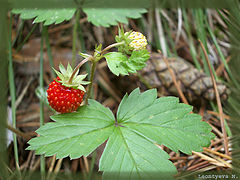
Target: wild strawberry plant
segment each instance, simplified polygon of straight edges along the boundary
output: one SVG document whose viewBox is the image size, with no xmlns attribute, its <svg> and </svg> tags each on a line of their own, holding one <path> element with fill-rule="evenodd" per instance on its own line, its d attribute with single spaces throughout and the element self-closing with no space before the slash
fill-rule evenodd
<svg viewBox="0 0 240 180">
<path fill-rule="evenodd" d="M 141 93 L 139 88 L 124 96 L 118 108 L 116 117 L 109 108 L 105 107 L 93 99 L 89 99 L 93 81 L 96 66 L 99 61 L 105 59 L 111 72 L 117 75 L 127 75 L 142 69 L 149 58 L 149 53 L 146 49 L 147 41 L 145 37 L 141 33 L 132 31 L 124 33 L 123 29 L 119 29 L 119 33 L 116 37 L 116 43 L 102 49 L 102 45 L 97 45 L 93 55 L 79 53 L 85 59 L 73 69 L 68 65 L 67 71 L 61 64 L 60 69 L 61 72 L 55 71 L 59 77 L 49 85 L 48 94 L 48 99 L 49 103 L 56 111 L 60 112 L 50 117 L 55 122 L 50 122 L 41 127 L 36 131 L 40 136 L 30 140 L 28 150 L 35 150 L 37 154 L 43 154 L 46 156 L 56 155 L 57 158 L 63 158 L 68 156 L 72 159 L 78 158 L 82 156 L 87 156 L 95 150 L 98 146 L 107 141 L 105 148 L 100 160 L 99 166 L 99 170 L 103 172 L 103 178 L 111 177 L 132 179 L 133 178 L 147 178 L 163 176 L 171 176 L 177 173 L 176 168 L 169 159 L 169 155 L 158 146 L 163 145 L 176 152 L 180 151 L 189 155 L 193 151 L 202 151 L 202 147 L 207 147 L 214 136 L 211 132 L 211 127 L 205 122 L 201 121 L 202 117 L 192 112 L 192 107 L 183 103 L 179 103 L 179 99 L 175 97 L 165 97 L 157 98 L 157 89 L 152 89 Z M 82 85 L 88 84 L 84 79 L 87 75 L 77 75 L 80 68 L 86 62 L 92 62 L 90 82 L 85 100 L 85 104 L 80 106 L 82 99 L 82 94 L 85 90 Z M 117 47 L 117 52 L 108 52 L 112 47 Z"/>
</svg>

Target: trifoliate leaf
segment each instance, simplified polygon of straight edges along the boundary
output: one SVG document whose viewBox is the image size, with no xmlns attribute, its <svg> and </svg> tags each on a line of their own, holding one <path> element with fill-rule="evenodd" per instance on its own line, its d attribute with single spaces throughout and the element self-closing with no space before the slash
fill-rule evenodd
<svg viewBox="0 0 240 180">
<path fill-rule="evenodd" d="M 93 100 L 89 100 L 89 106 L 81 106 L 77 112 L 72 113 L 60 114 L 52 116 L 50 118 L 56 122 L 48 123 L 40 128 L 36 132 L 41 136 L 31 139 L 28 143 L 31 145 L 26 149 L 31 150 L 36 150 L 36 154 L 45 154 L 45 156 L 51 156 L 55 154 L 57 158 L 63 158 L 69 155 L 72 159 L 81 157 L 82 155 L 86 156 L 89 154 L 107 139 L 113 131 L 114 126 L 112 125 L 115 123 L 113 113 L 107 108 L 106 108 L 97 102 Z"/>
<path fill-rule="evenodd" d="M 89 105 L 80 107 L 78 111 L 73 113 L 55 115 L 51 117 L 55 122 L 48 123 L 37 130 L 37 132 L 40 136 L 29 141 L 30 146 L 26 149 L 35 150 L 37 154 L 44 154 L 48 156 L 56 154 L 57 158 L 62 158 L 68 156 L 71 158 L 78 158 L 83 155 L 86 156 L 90 153 L 102 143 L 108 139 L 108 141 L 100 161 L 99 167 L 105 178 L 128 179 L 153 179 L 159 177 L 162 179 L 167 179 L 177 172 L 176 169 L 169 160 L 169 155 L 155 144 L 164 145 L 175 151 L 181 151 L 185 153 L 191 153 L 191 151 L 201 151 L 202 147 L 210 145 L 210 140 L 214 137 L 211 131 L 211 127 L 205 122 L 201 120 L 201 116 L 191 113 L 192 107 L 188 105 L 180 103 L 177 97 L 165 97 L 157 98 L 157 93 L 156 89 L 148 90 L 141 94 L 139 89 L 135 89 L 129 96 L 125 95 L 118 108 L 116 122 L 112 112 L 94 100 L 89 100 Z"/>
<path fill-rule="evenodd" d="M 128 60 L 126 55 L 123 54 L 119 52 L 111 52 L 104 55 L 104 56 L 106 59 L 108 66 L 112 73 L 118 76 L 120 74 L 124 75 L 128 75 L 128 70 L 123 66 L 127 61 Z"/>
<path fill-rule="evenodd" d="M 75 8 L 71 9 L 69 8 L 65 8 L 67 9 L 13 9 L 12 12 L 16 14 L 20 14 L 20 18 L 25 19 L 30 19 L 34 18 L 36 19 L 32 22 L 35 23 L 44 22 L 44 25 L 57 24 L 58 24 L 64 21 L 65 20 L 70 20 L 73 16 L 76 10 Z"/>
<path fill-rule="evenodd" d="M 145 9 L 140 9 L 128 8 L 130 9 L 124 8 L 83 8 L 83 10 L 87 15 L 89 23 L 90 22 L 97 26 L 101 26 L 108 27 L 111 25 L 117 25 L 118 23 L 118 22 L 127 24 L 128 23 L 128 19 L 126 18 L 131 18 L 133 19 L 140 18 L 142 13 L 146 13 L 148 11 Z"/>
<path fill-rule="evenodd" d="M 83 8 L 83 10 L 87 15 L 90 22 L 97 26 L 101 26 L 108 27 L 111 25 L 115 25 L 119 22 L 127 24 L 128 22 L 127 18 L 134 18 L 132 19 L 140 18 L 142 13 L 146 13 L 147 11 L 148 10 L 142 8 L 136 9 L 130 8 L 132 9 L 108 8 Z M 30 19 L 35 18 L 34 23 L 44 22 L 44 25 L 58 24 L 64 21 L 65 20 L 70 20 L 73 16 L 76 10 L 75 8 L 69 9 L 71 8 L 67 8 L 65 9 L 13 9 L 12 12 L 16 14 L 20 14 L 20 18 L 25 19 Z"/>
<path fill-rule="evenodd" d="M 205 122 L 201 121 L 201 116 L 191 113 L 192 107 L 188 105 L 184 104 L 178 102 L 178 98 L 172 97 L 164 97 L 156 99 L 157 94 L 156 90 L 149 90 L 143 93 L 140 93 L 139 89 L 135 89 L 129 96 L 125 95 L 119 107 L 117 114 L 117 119 L 119 123 L 123 126 L 135 131 L 159 144 L 162 144 L 168 147 L 174 151 L 178 151 L 179 150 L 190 155 L 192 151 L 202 151 L 202 147 L 209 146 L 210 140 L 214 137 L 211 131 L 211 127 Z"/>
<path fill-rule="evenodd" d="M 170 158 L 168 154 L 164 151 L 142 136 L 125 127 L 118 126 L 117 128 L 116 126 L 113 133 L 110 137 L 108 141 L 102 156 L 100 160 L 99 170 L 104 171 L 103 177 L 107 179 L 141 179 L 162 178 L 169 179 L 173 174 L 177 173 L 175 166 L 168 160 Z"/>
<path fill-rule="evenodd" d="M 131 56 L 128 59 L 127 56 L 120 52 L 111 52 L 104 55 L 105 59 L 106 58 L 109 69 L 116 75 L 118 76 L 119 74 L 124 75 L 128 75 L 128 73 L 136 73 L 137 70 L 141 70 L 146 65 L 145 63 L 149 58 L 150 56 L 148 51 L 146 50 L 141 50 L 137 51 L 133 51 Z"/>
</svg>

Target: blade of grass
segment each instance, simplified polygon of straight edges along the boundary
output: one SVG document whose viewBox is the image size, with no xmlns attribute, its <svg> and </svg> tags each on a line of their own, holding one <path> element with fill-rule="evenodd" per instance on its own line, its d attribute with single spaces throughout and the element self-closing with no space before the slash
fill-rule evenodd
<svg viewBox="0 0 240 180">
<path fill-rule="evenodd" d="M 161 51 L 161 47 L 160 43 L 159 38 L 155 38 L 158 37 L 157 26 L 156 28 L 156 24 L 154 21 L 153 26 L 153 43 L 152 41 L 153 50 L 155 48 L 156 49 L 160 49 Z"/>
<path fill-rule="evenodd" d="M 6 141 L 6 128 L 7 108 L 7 95 L 8 91 L 7 84 L 7 78 L 8 70 L 7 72 L 8 60 L 8 53 L 7 55 L 8 49 L 8 27 L 10 27 L 5 25 L 8 24 L 8 12 L 7 8 L 2 8 L 1 11 L 0 21 L 2 25 L 0 27 L 0 59 L 1 63 L 0 70 L 0 80 L 1 84 L 0 93 L 0 112 L 1 116 L 0 121 L 0 149 L 1 147 L 0 154 L 0 170 L 1 178 L 3 179 L 7 179 L 11 173 L 12 173 L 10 169 L 7 165 L 8 164 L 8 159 Z"/>
<path fill-rule="evenodd" d="M 196 32 L 197 32 L 198 39 L 200 39 L 203 44 L 205 49 L 207 53 L 208 54 L 209 54 L 207 45 L 207 41 L 206 28 L 205 30 L 207 20 L 206 17 L 208 16 L 204 15 L 204 14 L 202 9 L 195 9 L 191 11 L 193 11 L 193 15 L 196 28 Z M 210 75 L 210 70 L 209 72 L 207 60 L 204 53 L 202 49 L 201 50 L 201 57 L 203 60 L 204 70 L 206 74 Z M 215 79 L 218 80 L 218 78 L 212 64 L 210 63 L 211 68 Z"/>
<path fill-rule="evenodd" d="M 12 117 L 12 124 L 13 128 L 16 128 L 16 107 L 15 105 L 16 97 L 14 77 L 13 67 L 12 52 L 11 38 L 12 34 L 11 32 L 12 28 L 12 14 L 10 15 L 9 32 L 9 64 L 8 68 L 10 92 L 11 99 Z M 18 152 L 17 137 L 15 133 L 13 133 L 14 152 L 14 155 L 17 172 L 18 170 L 20 176 L 19 161 Z"/>
<path fill-rule="evenodd" d="M 19 19 L 20 23 L 17 29 L 17 31 L 15 39 L 13 41 L 12 46 L 13 48 L 15 44 L 19 38 L 19 35 L 23 34 L 22 33 L 22 32 L 24 25 L 24 19 L 23 21 L 20 17 Z"/>
<path fill-rule="evenodd" d="M 80 51 L 84 53 L 86 53 L 85 41 L 84 40 L 82 29 L 80 25 L 80 23 L 81 22 L 77 21 L 78 25 L 77 27 L 79 28 L 77 30 L 78 34 L 78 38 L 80 42 Z"/>
<path fill-rule="evenodd" d="M 168 53 L 167 55 L 167 50 L 165 38 L 163 29 L 161 19 L 160 12 L 159 8 L 155 8 L 155 15 L 157 28 L 158 36 L 161 47 L 162 53 L 163 51 L 163 56 L 166 57 L 167 57 Z"/>
<path fill-rule="evenodd" d="M 171 34 L 171 28 L 169 26 L 168 22 L 164 20 L 163 21 L 163 26 L 167 34 L 167 37 L 169 38 L 167 38 L 170 44 L 170 48 L 167 44 L 167 48 L 168 56 L 171 56 L 172 53 L 171 50 L 173 51 L 173 54 L 177 56 L 177 52 L 175 47 L 175 43 Z"/>
<path fill-rule="evenodd" d="M 146 29 L 147 25 L 146 27 L 146 20 L 144 18 L 140 18 L 136 20 L 138 25 L 139 30 L 142 32 L 146 32 L 147 31 Z M 148 36 L 147 35 L 147 37 L 148 37 Z"/>
<path fill-rule="evenodd" d="M 47 52 L 50 65 L 52 67 L 54 67 L 53 59 L 52 55 L 51 48 L 49 40 L 49 35 L 47 29 L 45 32 L 45 36 L 44 34 L 45 38 L 45 43 L 47 47 Z M 53 68 L 51 68 L 51 74 L 53 75 L 51 76 L 55 78 L 56 76 L 55 72 L 54 72 Z"/>
<path fill-rule="evenodd" d="M 42 34 L 41 39 L 40 56 L 40 73 L 39 84 L 41 89 L 44 88 L 44 84 L 43 75 L 44 74 L 43 65 L 44 62 L 42 61 L 44 60 L 43 57 L 43 51 L 44 37 L 46 29 L 46 27 L 44 26 L 42 26 Z M 41 155 L 40 160 L 40 167 L 41 175 L 41 179 L 45 179 L 45 159 L 43 155 Z M 40 99 L 40 127 L 44 125 L 44 103 L 42 99 Z"/>
<path fill-rule="evenodd" d="M 78 23 L 78 38 L 80 42 L 80 51 L 84 53 L 86 53 L 86 50 L 85 43 L 81 27 L 79 21 L 77 21 Z M 88 74 L 90 74 L 91 71 L 89 63 L 85 63 L 84 66 Z M 87 80 L 90 80 L 90 76 L 86 77 L 89 79 Z"/>
<path fill-rule="evenodd" d="M 18 52 L 22 49 L 23 45 L 24 45 L 31 35 L 36 28 L 38 24 L 34 24 L 34 25 L 31 30 L 27 35 L 25 38 L 18 47 L 17 46 L 16 52 Z"/>
<path fill-rule="evenodd" d="M 190 53 L 193 59 L 195 65 L 198 70 L 201 70 L 201 66 L 196 57 L 197 57 L 196 49 L 195 48 L 192 35 L 191 33 L 191 29 L 189 23 L 189 22 L 186 11 L 185 9 L 182 9 L 182 13 L 184 22 L 185 28 L 186 29 L 189 40 L 189 41 Z"/>
<path fill-rule="evenodd" d="M 199 15 L 198 19 L 199 17 L 198 22 L 200 18 L 201 19 L 206 23 L 202 24 L 201 22 L 201 26 L 205 25 L 204 26 L 204 27 L 206 26 L 209 33 L 219 54 L 220 58 L 226 69 L 233 82 L 237 87 L 238 85 L 238 84 L 235 79 L 232 75 L 232 74 L 225 59 L 223 54 L 218 44 L 215 36 L 211 29 L 207 19 L 205 15 L 204 17 L 201 12 L 198 12 Z M 225 119 L 224 120 L 224 124 L 226 129 L 227 135 L 231 137 L 232 135 L 232 133 Z M 218 107 L 212 102 L 211 103 L 212 108 L 214 108 L 217 112 Z M 213 72 L 214 76 L 216 79 L 217 81 L 217 78 L 216 73 L 214 68 L 212 67 Z M 204 35 L 205 33 L 200 37 L 203 39 L 205 39 L 206 35 Z M 207 52 L 206 45 L 205 47 L 205 48 Z"/>
<path fill-rule="evenodd" d="M 225 67 L 231 79 L 236 87 L 240 88 L 240 87 L 236 80 L 232 74 L 227 63 L 221 50 L 219 45 L 218 44 L 217 40 L 213 32 L 208 23 L 207 22 L 207 27 L 210 35 L 212 39 L 217 50 L 221 60 Z"/>
<path fill-rule="evenodd" d="M 177 31 L 175 43 L 176 45 L 178 42 L 181 34 L 182 28 L 182 13 L 181 8 L 178 8 L 178 24 L 177 28 L 178 26 Z"/>
<path fill-rule="evenodd" d="M 19 32 L 17 35 L 16 42 L 17 44 L 21 44 L 19 43 L 22 42 L 23 36 L 23 32 L 25 20 L 22 20 L 21 18 L 21 22 Z M 15 42 L 14 41 L 14 43 L 15 43 Z"/>
<path fill-rule="evenodd" d="M 73 33 L 72 48 L 72 67 L 74 67 L 76 62 L 76 56 L 77 46 L 76 48 L 77 40 L 77 36 L 78 32 L 77 34 L 78 25 L 79 21 L 78 23 L 80 16 L 80 9 L 77 9 L 75 17 L 75 23 L 73 29 Z"/>
<path fill-rule="evenodd" d="M 153 14 L 154 10 L 155 9 L 151 8 L 148 10 L 147 23 L 146 20 L 144 18 L 144 17 L 139 19 L 139 21 L 143 22 L 141 24 L 143 24 L 145 31 L 146 29 L 147 39 L 150 46 L 148 47 L 150 51 L 152 50 L 153 34 L 153 33 L 152 29 L 154 28 L 153 23 Z M 142 32 L 144 32 L 143 30 Z M 145 24 L 144 22 L 145 21 Z"/>
<path fill-rule="evenodd" d="M 96 153 L 97 155 L 96 151 L 96 149 L 92 154 L 92 160 L 90 165 L 90 169 L 88 174 L 88 178 L 86 179 L 91 180 L 92 178 L 94 168 L 94 166 L 96 159 Z"/>
</svg>

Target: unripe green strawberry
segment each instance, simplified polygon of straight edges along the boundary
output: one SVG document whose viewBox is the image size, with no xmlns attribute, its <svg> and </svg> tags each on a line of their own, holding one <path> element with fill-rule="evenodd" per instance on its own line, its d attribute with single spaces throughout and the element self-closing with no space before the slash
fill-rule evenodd
<svg viewBox="0 0 240 180">
<path fill-rule="evenodd" d="M 49 85 L 49 87 L 47 91 L 48 96 L 47 97 L 50 106 L 55 110 L 60 113 L 67 113 L 71 112 L 76 111 L 83 101 L 84 91 L 83 91 L 79 89 L 74 89 L 70 87 L 63 86 L 61 83 L 57 82 L 60 78 L 58 76 L 57 81 L 53 80 Z"/>
<path fill-rule="evenodd" d="M 148 45 L 146 37 L 142 34 L 143 33 L 133 31 L 125 32 L 124 33 L 124 29 L 119 27 L 119 33 L 115 38 L 115 39 L 117 43 L 121 43 L 118 47 L 118 51 L 128 55 L 131 55 L 133 51 L 137 51 L 146 49 L 147 43 Z"/>
<path fill-rule="evenodd" d="M 146 38 L 142 33 L 138 32 L 132 31 L 128 37 L 128 39 L 132 40 L 129 45 L 129 46 L 133 48 L 133 50 L 141 50 L 146 48 L 147 44 L 147 40 Z M 127 31 L 125 34 L 128 33 Z"/>
<path fill-rule="evenodd" d="M 60 113 L 67 113 L 71 112 L 76 111 L 81 104 L 83 100 L 83 98 L 85 91 L 84 87 L 81 85 L 85 85 L 89 83 L 89 82 L 83 80 L 87 75 L 88 74 L 82 75 L 76 75 L 79 73 L 75 73 L 71 80 L 72 73 L 73 75 L 73 70 L 69 64 L 68 65 L 67 69 L 64 68 L 62 64 L 61 63 L 59 67 L 60 71 L 61 72 L 59 72 L 54 69 L 54 70 L 58 76 L 57 78 L 50 83 L 48 88 L 47 91 L 48 96 L 47 97 L 49 104 L 53 109 Z"/>
</svg>

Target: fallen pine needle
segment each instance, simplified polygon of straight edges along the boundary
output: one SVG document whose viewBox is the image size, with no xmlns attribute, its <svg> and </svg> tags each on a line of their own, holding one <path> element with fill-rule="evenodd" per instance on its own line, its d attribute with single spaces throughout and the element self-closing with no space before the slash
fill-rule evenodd
<svg viewBox="0 0 240 180">
<path fill-rule="evenodd" d="M 219 113 L 220 120 L 222 132 L 223 133 L 224 145 L 225 152 L 228 156 L 229 155 L 228 144 L 228 142 L 226 130 L 225 126 L 224 121 L 223 111 L 221 102 L 218 90 L 217 89 L 216 81 L 213 75 L 213 74 L 210 64 L 208 56 L 206 51 L 201 41 L 199 40 L 201 46 L 203 50 L 205 57 L 207 61 L 208 66 L 210 73 L 214 89 L 216 97 Z"/>
</svg>

